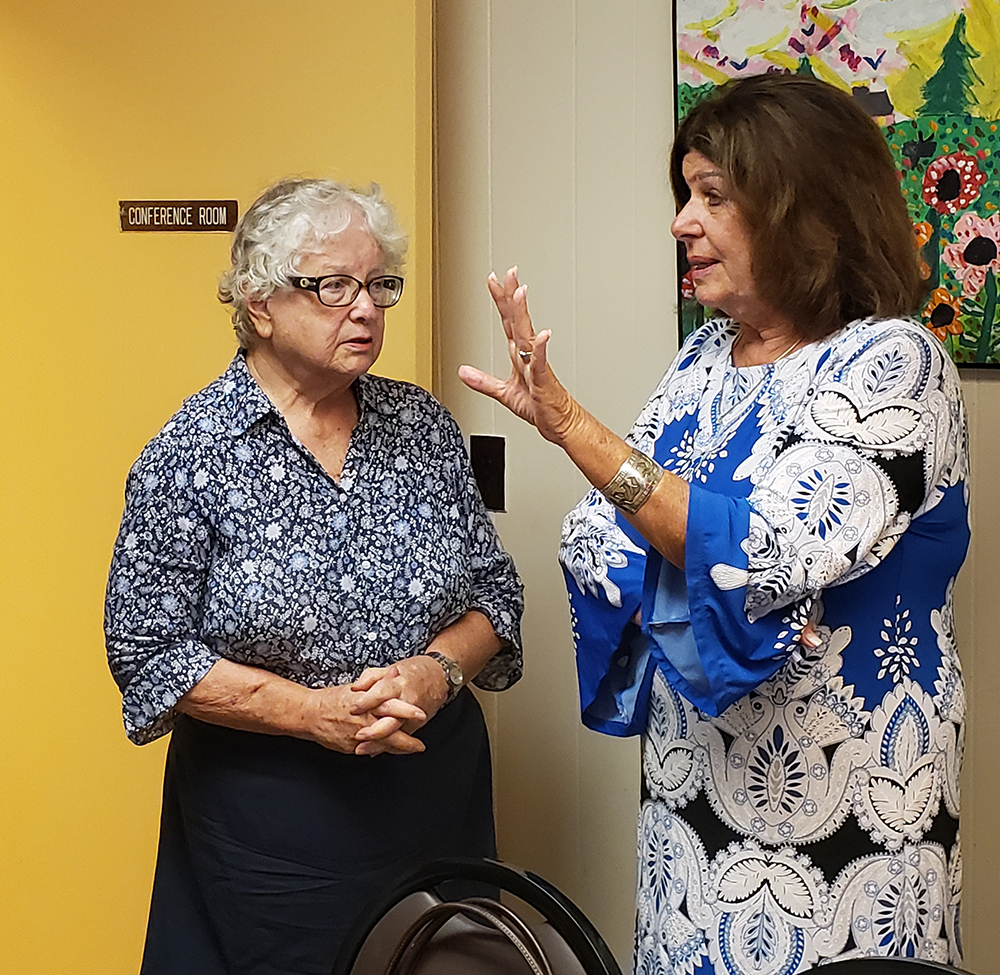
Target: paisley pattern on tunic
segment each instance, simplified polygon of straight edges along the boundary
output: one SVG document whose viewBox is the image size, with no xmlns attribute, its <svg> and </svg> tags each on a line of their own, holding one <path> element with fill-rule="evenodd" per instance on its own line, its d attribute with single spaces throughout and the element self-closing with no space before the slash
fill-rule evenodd
<svg viewBox="0 0 1000 975">
<path fill-rule="evenodd" d="M 736 326 L 724 320 L 709 322 L 688 340 L 641 415 L 629 439 L 691 484 L 685 571 L 673 570 L 592 492 L 566 520 L 561 555 L 570 594 L 585 723 L 613 735 L 643 730 L 644 799 L 639 817 L 636 973 L 794 975 L 824 960 L 867 954 L 911 956 L 959 964 L 961 875 L 958 817 L 965 697 L 954 633 L 953 586 L 968 544 L 965 417 L 957 373 L 933 336 L 906 321 L 862 321 L 771 366 L 734 369 L 729 356 Z M 815 623 L 822 645 L 810 650 L 795 639 L 808 617 Z M 594 522 L 600 523 L 600 545 L 587 547 Z M 582 583 L 606 575 L 602 588 Z M 640 610 L 642 633 L 629 621 Z"/>
<path fill-rule="evenodd" d="M 521 677 L 520 620 L 523 604 L 521 583 L 481 501 L 458 426 L 444 407 L 417 386 L 365 374 L 355 384 L 360 416 L 350 441 L 341 478 L 335 481 L 295 437 L 248 371 L 242 350 L 222 376 L 191 398 L 146 447 L 129 474 L 123 518 L 109 575 L 105 619 L 109 664 L 123 695 L 124 724 L 131 739 L 142 744 L 171 730 L 174 704 L 222 657 L 266 669 L 312 688 L 349 683 L 368 666 L 382 666 L 423 651 L 438 632 L 472 608 L 485 613 L 505 646 L 476 678 L 477 687 L 501 691 Z"/>
</svg>

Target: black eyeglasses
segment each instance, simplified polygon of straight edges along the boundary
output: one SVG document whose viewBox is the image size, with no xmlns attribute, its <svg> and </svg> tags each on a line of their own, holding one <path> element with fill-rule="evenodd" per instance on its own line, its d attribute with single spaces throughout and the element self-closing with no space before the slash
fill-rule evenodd
<svg viewBox="0 0 1000 975">
<path fill-rule="evenodd" d="M 352 304 L 363 289 L 367 290 L 373 304 L 379 308 L 387 308 L 396 304 L 401 297 L 404 279 L 394 275 L 383 275 L 376 277 L 365 283 L 351 276 L 343 274 L 336 274 L 317 277 L 293 275 L 290 282 L 294 287 L 315 293 L 322 304 L 329 307 L 340 307 Z"/>
</svg>

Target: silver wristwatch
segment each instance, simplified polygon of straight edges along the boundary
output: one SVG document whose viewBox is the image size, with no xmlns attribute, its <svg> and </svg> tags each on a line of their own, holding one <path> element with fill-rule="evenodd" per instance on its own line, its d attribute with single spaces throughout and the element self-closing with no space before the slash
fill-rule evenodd
<svg viewBox="0 0 1000 975">
<path fill-rule="evenodd" d="M 464 672 L 458 662 L 436 651 L 427 651 L 425 655 L 432 658 L 440 664 L 444 673 L 448 687 L 448 694 L 445 703 L 449 703 L 454 700 L 465 684 Z"/>
</svg>

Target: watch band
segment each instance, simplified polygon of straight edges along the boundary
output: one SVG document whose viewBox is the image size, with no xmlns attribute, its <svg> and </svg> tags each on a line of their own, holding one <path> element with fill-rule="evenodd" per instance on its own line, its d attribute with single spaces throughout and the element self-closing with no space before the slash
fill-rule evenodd
<svg viewBox="0 0 1000 975">
<path fill-rule="evenodd" d="M 425 655 L 435 660 L 442 667 L 448 687 L 448 694 L 445 703 L 449 703 L 455 699 L 464 685 L 465 681 L 463 670 L 458 662 L 437 651 L 427 651 Z"/>
</svg>

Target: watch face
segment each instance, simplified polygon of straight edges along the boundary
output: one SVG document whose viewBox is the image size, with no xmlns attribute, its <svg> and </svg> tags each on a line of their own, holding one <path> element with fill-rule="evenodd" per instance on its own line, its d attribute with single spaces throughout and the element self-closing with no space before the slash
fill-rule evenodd
<svg viewBox="0 0 1000 975">
<path fill-rule="evenodd" d="M 453 698 L 460 691 L 464 684 L 464 675 L 460 665 L 455 661 L 438 652 L 434 651 L 427 654 L 434 658 L 442 666 L 449 688 L 449 699 Z"/>
<path fill-rule="evenodd" d="M 457 662 L 445 657 L 446 667 L 446 674 L 449 684 L 456 690 L 460 689 L 464 682 L 464 675 L 459 664 Z"/>
</svg>

